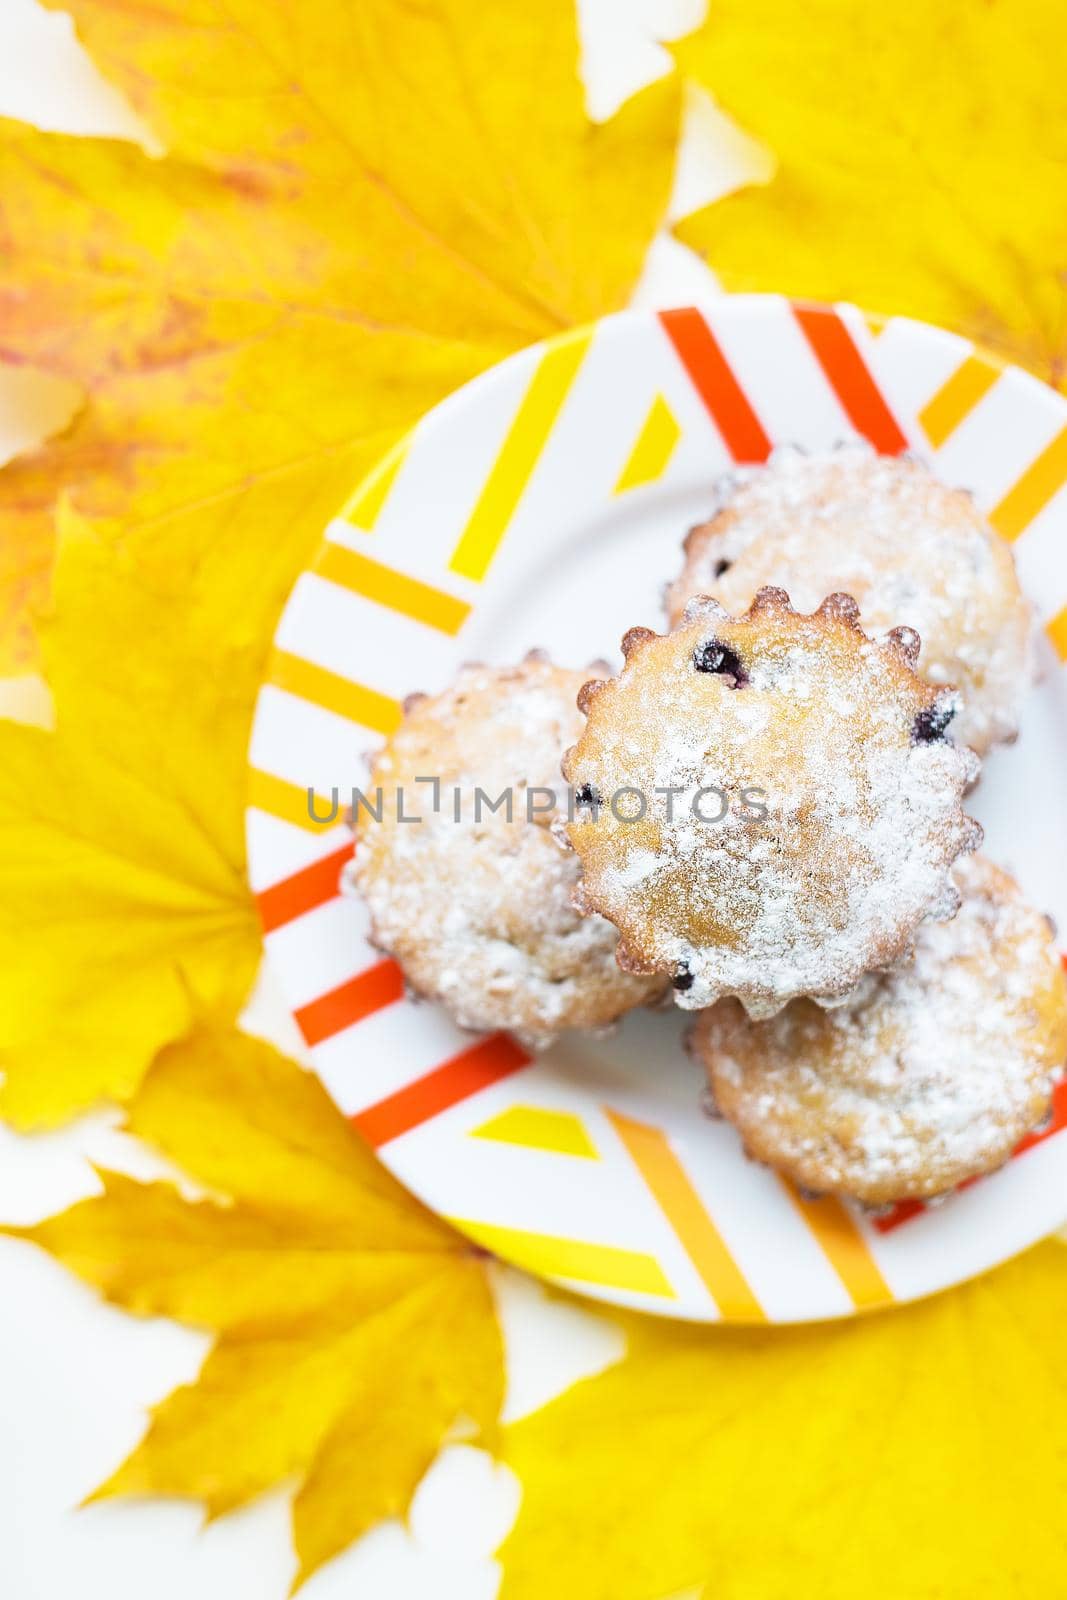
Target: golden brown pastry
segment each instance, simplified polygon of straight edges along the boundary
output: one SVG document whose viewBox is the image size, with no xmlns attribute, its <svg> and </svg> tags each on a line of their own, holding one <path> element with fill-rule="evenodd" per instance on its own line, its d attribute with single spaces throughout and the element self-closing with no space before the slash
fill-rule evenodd
<svg viewBox="0 0 1067 1600">
<path fill-rule="evenodd" d="M 517 667 L 465 666 L 450 689 L 432 698 L 413 696 L 401 726 L 376 759 L 367 796 L 382 790 L 381 821 L 358 806 L 356 852 L 347 878 L 368 903 L 374 943 L 397 958 L 412 989 L 442 1002 L 463 1027 L 511 1030 L 531 1044 L 548 1043 L 561 1029 L 601 1027 L 662 991 L 663 981 L 625 974 L 615 962 L 616 930 L 601 918 L 582 919 L 571 904 L 579 863 L 561 848 L 549 829 L 565 791 L 560 776 L 560 755 L 580 729 L 575 697 L 589 672 L 561 669 L 534 653 Z M 395 801 L 402 789 L 405 813 L 422 821 L 399 821 Z M 489 806 L 510 791 L 510 820 L 507 805 Z M 438 810 L 434 808 L 432 777 L 438 780 Z"/>
<path fill-rule="evenodd" d="M 961 810 L 961 794 L 978 769 L 977 757 L 945 740 L 956 699 L 923 683 L 912 666 L 918 642 L 907 629 L 874 643 L 860 630 L 851 598 L 832 595 L 810 616 L 796 614 L 782 590 L 764 588 L 744 615 L 731 619 L 715 601 L 693 600 L 679 629 L 665 636 L 634 628 L 622 643 L 627 662 L 618 678 L 585 686 L 580 701 L 588 722 L 563 764 L 579 806 L 565 831 L 582 865 L 579 908 L 609 918 L 621 931 L 617 958 L 631 972 L 671 974 L 678 1004 L 695 1010 L 732 994 L 754 1015 L 770 1015 L 800 994 L 837 1002 L 871 969 L 889 965 L 904 953 L 924 917 L 951 915 L 958 900 L 948 870 L 960 852 L 976 847 L 982 832 Z"/>
<path fill-rule="evenodd" d="M 872 1205 L 935 1196 L 1003 1164 L 1019 1140 L 1046 1116 L 1053 1085 L 1067 1058 L 1067 987 L 1048 924 L 1023 898 L 1013 880 L 982 857 L 971 857 L 954 869 L 963 904 L 953 921 L 922 925 L 912 962 L 866 980 L 856 999 L 830 1012 L 800 1000 L 769 1021 L 753 1022 L 731 1001 L 703 1013 L 695 1024 L 690 1047 L 704 1067 L 719 1110 L 738 1128 L 749 1152 L 809 1189 L 852 1197 Z"/>
<path fill-rule="evenodd" d="M 982 753 L 1017 734 L 1021 701 L 1032 679 L 1030 608 L 1020 591 L 1010 547 L 992 531 L 967 493 L 944 486 L 919 460 L 878 456 L 863 443 L 810 457 L 794 449 L 778 449 L 766 465 L 742 468 L 720 483 L 714 515 L 687 535 L 683 570 L 668 592 L 667 609 L 673 626 L 693 594 L 712 594 L 731 612 L 743 611 L 759 588 L 770 583 L 786 588 L 798 609 L 810 609 L 830 590 L 846 590 L 858 600 L 863 626 L 874 634 L 904 623 L 920 634 L 919 670 L 933 685 L 955 684 L 963 699 L 952 737 Z"/>
</svg>

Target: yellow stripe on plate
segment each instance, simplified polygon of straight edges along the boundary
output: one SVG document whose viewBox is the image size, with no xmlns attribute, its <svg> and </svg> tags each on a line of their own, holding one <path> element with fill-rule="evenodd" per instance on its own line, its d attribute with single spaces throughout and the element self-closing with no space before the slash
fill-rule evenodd
<svg viewBox="0 0 1067 1600">
<path fill-rule="evenodd" d="M 1067 605 L 1061 611 L 1046 624 L 1046 631 L 1057 653 L 1061 660 L 1067 661 Z"/>
<path fill-rule="evenodd" d="M 1021 476 L 1013 487 L 990 514 L 990 523 L 1004 539 L 1014 541 L 1067 481 L 1067 427 L 1064 427 Z"/>
<path fill-rule="evenodd" d="M 450 567 L 455 573 L 478 582 L 487 572 L 550 435 L 551 431 L 594 335 L 594 330 L 585 330 L 554 341 L 543 354 L 452 557 Z"/>
<path fill-rule="evenodd" d="M 256 768 L 251 768 L 249 777 L 248 804 L 274 817 L 317 835 L 343 822 L 340 812 L 328 821 L 317 822 L 311 816 L 307 788 L 289 782 Z M 315 795 L 314 808 L 317 816 L 326 817 L 332 808 L 333 796 Z"/>
<path fill-rule="evenodd" d="M 681 429 L 662 394 L 656 394 L 613 491 L 617 495 L 642 485 L 658 480 L 665 470 L 681 435 Z"/>
<path fill-rule="evenodd" d="M 752 1322 L 766 1320 L 765 1313 L 662 1130 L 607 1109 L 608 1117 L 725 1320 Z"/>
<path fill-rule="evenodd" d="M 514 1105 L 470 1131 L 470 1136 L 485 1140 L 501 1142 L 530 1149 L 595 1160 L 600 1158 L 581 1118 L 573 1113 L 532 1106 Z"/>
<path fill-rule="evenodd" d="M 341 519 L 363 532 L 372 533 L 390 491 L 410 450 L 413 435 L 408 434 L 395 445 L 361 483 L 340 514 Z"/>
<path fill-rule="evenodd" d="M 919 413 L 918 419 L 932 447 L 939 448 L 964 420 L 1000 377 L 1000 370 L 988 360 L 972 353 L 965 359 Z"/>
<path fill-rule="evenodd" d="M 842 1203 L 835 1198 L 827 1196 L 816 1199 L 804 1197 L 795 1186 L 783 1178 L 780 1182 L 817 1241 L 857 1309 L 865 1309 L 893 1302 L 894 1298 L 879 1269 L 856 1221 Z"/>
<path fill-rule="evenodd" d="M 452 1225 L 498 1256 L 537 1275 L 559 1278 L 674 1300 L 675 1292 L 654 1256 L 607 1245 L 452 1217 Z"/>
<path fill-rule="evenodd" d="M 276 649 L 270 658 L 266 682 L 361 725 L 386 735 L 395 731 L 402 719 L 401 702 L 331 671 L 313 664 L 298 656 Z"/>
<path fill-rule="evenodd" d="M 458 633 L 469 615 L 471 608 L 465 601 L 327 539 L 311 568 L 318 576 L 376 603 L 451 636 Z"/>
</svg>

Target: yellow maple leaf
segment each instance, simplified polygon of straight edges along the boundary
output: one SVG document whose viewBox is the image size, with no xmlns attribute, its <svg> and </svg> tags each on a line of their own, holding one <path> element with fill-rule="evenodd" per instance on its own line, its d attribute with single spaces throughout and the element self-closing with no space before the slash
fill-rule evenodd
<svg viewBox="0 0 1067 1600">
<path fill-rule="evenodd" d="M 391 1179 L 340 1116 L 316 1080 L 265 1045 L 230 1030 L 202 1028 L 162 1052 L 130 1108 L 129 1125 L 219 1197 L 189 1202 L 172 1186 L 103 1173 L 104 1192 L 34 1227 L 6 1231 L 40 1245 L 122 1307 L 145 1316 L 166 1315 L 218 1335 L 198 1377 L 156 1407 L 145 1439 L 95 1496 L 131 1493 L 188 1496 L 202 1501 L 212 1515 L 223 1513 L 281 1480 L 297 1477 L 293 1524 L 301 1581 L 381 1518 L 402 1514 L 442 1443 L 455 1436 L 492 1446 L 503 1393 L 503 1346 L 481 1253 L 431 1216 Z"/>
<path fill-rule="evenodd" d="M 57 487 L 55 460 L 62 448 L 60 440 L 82 403 L 76 389 L 60 381 L 46 379 L 43 386 L 39 374 L 5 365 L 3 371 L 6 408 L 4 432 L 14 423 L 23 445 L 6 439 L 13 447 L 0 472 L 0 675 L 28 667 L 37 657 L 32 620 L 33 607 L 46 592 L 53 551 L 53 516 Z M 25 441 L 37 441 L 43 438 L 52 439 L 49 448 L 26 447 Z M 0 362 L 4 362 L 3 335 L 0 331 Z"/>
<path fill-rule="evenodd" d="M 858 0 L 716 0 L 704 29 L 674 48 L 680 68 L 704 85 L 745 130 L 770 144 L 778 165 L 767 186 L 745 188 L 682 223 L 679 236 L 706 256 L 728 288 L 773 290 L 827 300 L 846 298 L 875 311 L 918 316 L 952 327 L 1061 386 L 1067 374 L 1067 168 L 1061 61 L 1054 42 L 1063 34 L 1059 0 L 1017 0 L 1012 5 L 943 0 L 936 6 L 908 0 L 887 11 Z"/>
<path fill-rule="evenodd" d="M 53 556 L 53 514 L 57 485 L 51 452 L 39 451 L 0 470 L 0 676 L 29 670 L 37 656 L 31 614 L 46 593 Z"/>
<path fill-rule="evenodd" d="M 368 463 L 433 401 L 508 351 L 624 304 L 667 203 L 680 103 L 674 80 L 641 91 L 605 126 L 590 125 L 581 103 L 573 0 L 503 0 L 491 6 L 453 0 L 404 7 L 384 0 L 166 0 L 134 8 L 117 0 L 62 0 L 88 49 L 169 150 L 157 160 L 130 143 L 47 134 L 0 119 L 0 318 L 3 356 L 78 383 L 90 403 L 46 457 L 85 515 L 119 518 L 124 539 L 159 546 L 180 537 L 210 575 L 215 565 L 259 579 L 240 616 L 265 632 L 309 548 Z M 0 513 L 17 507 L 18 484 L 0 475 Z M 0 619 L 11 613 L 12 594 L 0 598 Z M 32 566 L 41 567 L 39 524 Z"/>
<path fill-rule="evenodd" d="M 501 1551 L 506 1573 L 499 1600 L 652 1600 L 697 1588 L 710 1600 L 790 1600 L 798 1593 L 842 1600 L 873 1593 L 908 1600 L 969 1600 L 983 1593 L 1058 1594 L 1067 1556 L 1062 1507 L 1067 1481 L 1063 1442 L 1067 1410 L 1061 1331 L 1067 1314 L 1067 1260 L 1061 1244 L 1048 1243 L 985 1278 L 924 1303 L 836 1324 L 761 1330 L 700 1330 L 630 1318 L 628 1357 L 505 1432 L 505 1457 L 522 1479 L 524 1495 L 517 1525 Z"/>
<path fill-rule="evenodd" d="M 656 85 L 596 129 L 582 111 L 571 0 L 482 8 L 447 0 L 413 8 L 319 0 L 163 0 L 152 8 L 82 0 L 70 5 L 86 44 L 170 147 L 162 160 L 121 142 L 56 136 L 0 119 L 0 308 L 4 355 L 79 384 L 87 399 L 70 428 L 39 453 L 0 474 L 0 517 L 21 602 L 40 593 L 54 486 L 73 485 L 44 660 L 58 706 L 56 737 L 0 726 L 0 823 L 8 844 L 0 870 L 0 1108 L 23 1126 L 55 1120 L 105 1094 L 128 1095 L 157 1048 L 187 1028 L 193 1004 L 233 1015 L 247 989 L 255 945 L 241 836 L 248 723 L 273 620 L 297 570 L 370 456 L 441 393 L 514 346 L 623 301 L 666 201 L 677 122 L 677 87 Z"/>
<path fill-rule="evenodd" d="M 260 948 L 257 922 L 245 878 L 241 811 L 248 710 L 258 671 L 259 646 L 230 625 L 231 596 L 209 591 L 194 603 L 181 592 L 185 570 L 151 577 L 115 551 L 112 541 L 63 507 L 52 613 L 40 632 L 55 703 L 55 730 L 0 722 L 0 1060 L 4 1070 L 0 1111 L 22 1127 L 54 1122 L 107 1094 L 121 1099 L 133 1090 L 160 1045 L 186 1031 L 196 1009 L 234 1016 L 251 985 Z"/>
</svg>

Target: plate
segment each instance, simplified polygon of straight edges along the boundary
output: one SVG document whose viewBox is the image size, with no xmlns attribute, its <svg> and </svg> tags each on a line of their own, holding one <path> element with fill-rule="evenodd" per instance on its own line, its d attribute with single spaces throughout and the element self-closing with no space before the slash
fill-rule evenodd
<svg viewBox="0 0 1067 1600">
<path fill-rule="evenodd" d="M 521 352 L 432 410 L 355 491 L 296 584 L 278 629 L 251 736 L 247 825 L 250 865 L 268 952 L 324 1084 L 386 1166 L 429 1207 L 506 1260 L 594 1298 L 693 1321 L 782 1322 L 841 1316 L 927 1294 L 991 1267 L 1067 1220 L 1067 1092 L 1060 1091 L 1052 1121 L 999 1172 L 935 1207 L 905 1206 L 874 1219 L 832 1199 L 810 1200 L 743 1155 L 733 1129 L 704 1115 L 699 1073 L 680 1050 L 682 1018 L 634 1014 L 608 1039 L 571 1035 L 534 1059 L 508 1036 L 461 1033 L 438 1007 L 405 999 L 397 967 L 366 945 L 363 909 L 337 892 L 352 836 L 329 809 L 366 779 L 362 756 L 396 726 L 405 694 L 442 689 L 464 659 L 511 662 L 536 645 L 567 666 L 618 655 L 619 637 L 634 623 L 661 627 L 660 586 L 677 571 L 682 533 L 707 512 L 711 481 L 734 462 L 759 461 L 780 441 L 816 450 L 860 434 L 885 453 L 913 449 L 948 483 L 968 487 L 1014 552 L 1043 628 L 1043 679 L 1030 696 L 1019 744 L 991 757 L 971 808 L 986 825 L 988 853 L 1017 874 L 1032 897 L 1067 927 L 1067 864 L 1062 823 L 1067 772 L 1067 401 L 1024 372 L 995 365 L 961 337 L 906 319 L 875 320 L 848 306 L 799 305 L 775 296 L 735 296 L 665 312 L 627 312 Z M 320 824 L 310 818 L 307 790 L 314 789 Z"/>
</svg>

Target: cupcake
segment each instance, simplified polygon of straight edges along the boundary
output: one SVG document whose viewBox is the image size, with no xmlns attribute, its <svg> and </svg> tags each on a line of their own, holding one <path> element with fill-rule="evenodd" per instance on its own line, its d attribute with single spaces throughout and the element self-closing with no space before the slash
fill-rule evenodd
<svg viewBox="0 0 1067 1600">
<path fill-rule="evenodd" d="M 915 458 L 879 456 L 863 443 L 808 457 L 794 449 L 778 449 L 766 465 L 741 469 L 720 483 L 712 516 L 687 535 L 683 570 L 666 595 L 671 625 L 680 622 L 686 602 L 696 594 L 713 594 L 729 612 L 742 611 L 762 585 L 784 586 L 799 609 L 810 609 L 830 590 L 845 590 L 857 599 L 864 628 L 875 634 L 905 623 L 920 635 L 919 672 L 934 686 L 956 685 L 962 701 L 953 736 L 979 753 L 1017 736 L 1021 701 L 1033 677 L 1030 609 L 1020 590 L 1010 549 L 985 522 L 967 493 L 944 486 Z"/>
<path fill-rule="evenodd" d="M 615 961 L 616 929 L 604 919 L 580 917 L 572 902 L 579 871 L 577 859 L 561 850 L 551 830 L 566 804 L 559 759 L 581 727 L 575 699 L 589 672 L 563 669 L 534 652 L 516 667 L 466 666 L 445 693 L 409 699 L 401 726 L 376 758 L 365 802 L 357 806 L 355 855 L 345 883 L 363 897 L 369 910 L 372 942 L 397 960 L 412 991 L 442 1003 L 462 1027 L 511 1030 L 530 1045 L 548 1044 L 564 1028 L 600 1028 L 663 991 L 663 979 L 624 972 Z"/>
<path fill-rule="evenodd" d="M 1013 879 L 980 856 L 960 861 L 953 872 L 963 900 L 955 919 L 921 926 L 912 962 L 866 980 L 855 999 L 831 1012 L 799 1000 L 768 1021 L 754 1022 L 732 1001 L 701 1014 L 691 1036 L 691 1051 L 705 1069 L 717 1107 L 738 1129 L 748 1151 L 808 1189 L 851 1197 L 870 1205 L 937 1196 L 1004 1163 L 1020 1139 L 1047 1115 L 1052 1089 L 1067 1056 L 1067 986 L 1047 921 L 1025 901 Z"/>
<path fill-rule="evenodd" d="M 959 900 L 948 871 L 961 852 L 977 847 L 982 831 L 962 811 L 961 794 L 977 773 L 978 759 L 946 738 L 958 699 L 925 683 L 913 669 L 918 640 L 905 628 L 875 642 L 861 630 L 852 598 L 833 594 L 810 615 L 797 614 L 783 591 L 764 587 L 744 614 L 733 619 L 713 599 L 690 602 L 680 627 L 665 636 L 634 628 L 622 642 L 626 665 L 618 678 L 586 684 L 580 700 L 587 723 L 563 762 L 579 808 L 563 829 L 582 866 L 576 901 L 582 912 L 610 920 L 619 930 L 618 960 L 629 972 L 670 976 L 678 1004 L 695 1010 L 732 995 L 754 1016 L 769 1016 L 800 995 L 831 1004 L 844 998 L 870 969 L 888 967 L 907 951 L 923 918 L 951 915 Z"/>
</svg>

